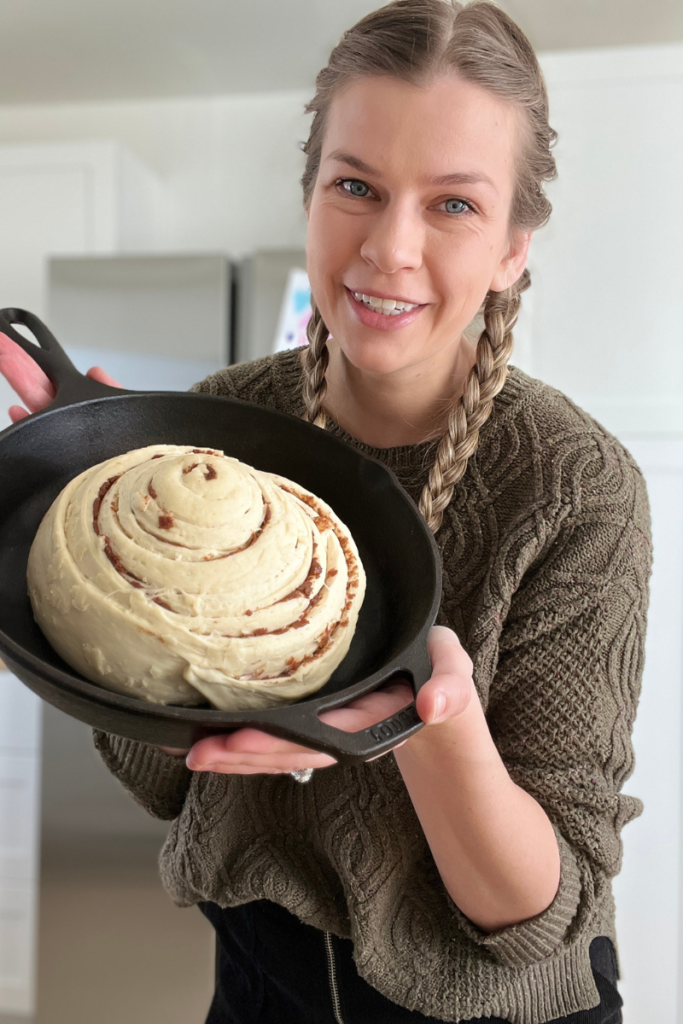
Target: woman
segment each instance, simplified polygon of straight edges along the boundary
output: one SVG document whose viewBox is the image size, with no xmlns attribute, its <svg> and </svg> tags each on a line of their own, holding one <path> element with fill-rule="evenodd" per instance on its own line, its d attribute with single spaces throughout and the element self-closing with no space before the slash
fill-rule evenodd
<svg viewBox="0 0 683 1024">
<path fill-rule="evenodd" d="M 521 293 L 529 284 L 526 260 L 531 234 L 551 212 L 541 186 L 555 174 L 544 84 L 531 48 L 520 30 L 493 4 L 479 0 L 467 6 L 447 0 L 399 0 L 365 18 L 345 35 L 318 78 L 303 186 L 308 222 L 308 266 L 315 303 L 303 365 L 293 351 L 231 368 L 196 386 L 199 391 L 237 396 L 308 418 L 393 468 L 435 532 L 445 570 L 440 622 L 429 639 L 434 676 L 416 697 L 425 728 L 389 755 L 352 768 L 335 765 L 332 758 L 251 729 L 203 740 L 189 752 L 159 750 L 100 733 L 95 740 L 107 764 L 149 812 L 174 821 L 161 860 L 163 882 L 177 903 L 201 906 L 220 938 L 220 972 L 209 1022 L 405 1022 L 409 1021 L 620 1022 L 610 881 L 620 866 L 620 828 L 639 811 L 638 801 L 618 794 L 633 765 L 630 735 L 640 682 L 650 559 L 648 510 L 643 481 L 632 459 L 612 437 L 561 394 L 507 366 Z M 398 681 L 324 718 L 342 729 L 357 730 L 384 718 L 413 699 L 408 684 Z M 50 399 L 50 385 L 4 340 L 3 370 L 33 411 Z M 291 777 L 315 769 L 306 787 Z"/>
</svg>

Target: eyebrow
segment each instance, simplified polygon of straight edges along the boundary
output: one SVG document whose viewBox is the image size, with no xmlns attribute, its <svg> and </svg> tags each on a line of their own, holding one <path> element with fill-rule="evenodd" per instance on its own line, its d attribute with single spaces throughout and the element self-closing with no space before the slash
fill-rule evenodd
<svg viewBox="0 0 683 1024">
<path fill-rule="evenodd" d="M 497 192 L 497 188 L 492 180 L 485 175 L 472 172 L 456 172 L 448 174 L 429 178 L 429 184 L 443 186 L 461 184 L 483 184 L 487 185 Z M 375 176 L 381 176 L 379 172 L 364 161 L 352 154 L 337 150 L 328 155 L 327 159 L 345 163 L 362 173 Z"/>
</svg>

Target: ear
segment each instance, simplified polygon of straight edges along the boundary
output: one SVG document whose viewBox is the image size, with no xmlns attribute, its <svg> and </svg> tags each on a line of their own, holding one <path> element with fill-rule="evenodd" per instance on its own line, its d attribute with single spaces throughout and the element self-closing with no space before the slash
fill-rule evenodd
<svg viewBox="0 0 683 1024">
<path fill-rule="evenodd" d="M 496 292 L 505 290 L 513 285 L 519 278 L 526 267 L 532 232 L 524 232 L 519 229 L 512 229 L 509 247 L 498 267 L 490 284 L 489 289 Z"/>
</svg>

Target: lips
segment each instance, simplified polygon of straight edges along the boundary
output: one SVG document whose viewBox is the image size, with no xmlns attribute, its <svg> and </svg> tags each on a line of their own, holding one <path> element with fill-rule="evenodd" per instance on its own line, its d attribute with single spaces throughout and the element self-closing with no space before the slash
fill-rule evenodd
<svg viewBox="0 0 683 1024">
<path fill-rule="evenodd" d="M 396 315 L 402 312 L 407 312 L 421 304 L 397 298 L 391 298 L 353 291 L 354 298 L 358 301 L 362 301 L 368 308 L 386 315 Z"/>
<path fill-rule="evenodd" d="M 427 306 L 425 304 L 412 305 L 412 308 L 399 312 L 384 312 L 374 309 L 358 298 L 346 285 L 345 290 L 352 312 L 357 320 L 365 326 L 376 330 L 391 331 L 399 329 L 413 322 Z M 373 297 L 377 299 L 386 299 L 402 302 L 407 301 L 391 297 L 379 295 L 373 292 Z"/>
</svg>

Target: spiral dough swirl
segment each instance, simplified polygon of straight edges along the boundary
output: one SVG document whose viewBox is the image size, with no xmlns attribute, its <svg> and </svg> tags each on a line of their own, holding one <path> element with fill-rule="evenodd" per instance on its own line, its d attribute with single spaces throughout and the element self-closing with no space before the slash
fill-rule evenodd
<svg viewBox="0 0 683 1024">
<path fill-rule="evenodd" d="M 157 445 L 129 452 L 88 469 L 69 483 L 44 517 L 31 549 L 28 566 L 29 594 L 37 623 L 60 656 L 84 677 L 114 691 L 160 704 L 210 704 L 224 711 L 263 708 L 299 699 L 322 687 L 348 651 L 365 592 L 365 575 L 351 533 L 323 501 L 288 479 L 256 470 L 218 451 L 181 446 Z"/>
</svg>

